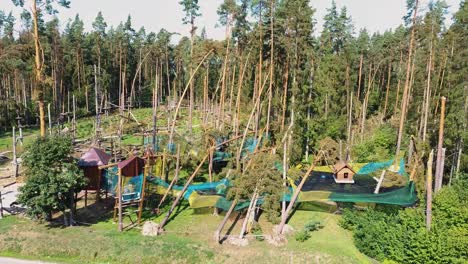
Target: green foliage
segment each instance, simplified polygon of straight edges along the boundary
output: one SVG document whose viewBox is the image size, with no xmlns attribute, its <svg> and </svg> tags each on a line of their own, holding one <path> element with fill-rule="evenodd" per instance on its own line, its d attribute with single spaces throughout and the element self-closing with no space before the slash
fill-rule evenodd
<svg viewBox="0 0 468 264">
<path fill-rule="evenodd" d="M 259 223 L 255 221 L 254 222 L 251 229 L 251 232 L 254 236 L 255 234 L 255 239 L 258 241 L 264 241 L 265 239 L 263 235 L 263 231 Z"/>
<path fill-rule="evenodd" d="M 282 196 L 284 191 L 283 181 L 281 176 L 281 172 L 277 170 L 275 164 L 281 161 L 279 159 L 276 155 L 262 152 L 251 156 L 250 165 L 246 171 L 240 175 L 233 174 L 238 176 L 234 180 L 234 186 L 229 190 L 228 197 L 236 197 L 242 199 L 250 199 L 255 191 L 263 198 L 262 210 L 263 208 L 269 221 L 275 223 L 279 223 L 279 217 L 280 203 L 278 202 Z"/>
<path fill-rule="evenodd" d="M 316 231 L 323 228 L 325 226 L 319 221 L 311 221 L 307 223 L 306 223 L 304 227 L 304 230 L 308 232 L 311 232 Z"/>
<path fill-rule="evenodd" d="M 357 162 L 369 162 L 374 161 L 387 160 L 392 157 L 394 147 L 395 133 L 395 129 L 389 126 L 382 126 L 375 130 L 369 137 L 365 137 L 363 141 L 353 146 L 352 153 Z"/>
<path fill-rule="evenodd" d="M 409 208 L 396 211 L 392 208 L 381 207 L 360 212 L 345 209 L 340 225 L 345 228 L 352 230 L 356 246 L 365 254 L 378 260 L 395 261 L 399 263 L 461 263 L 467 258 L 468 236 L 468 215 L 466 197 L 467 180 L 465 179 L 456 183 L 451 187 L 444 187 L 435 197 L 433 205 L 433 223 L 430 233 L 426 230 L 424 209 L 420 208 Z"/>
<path fill-rule="evenodd" d="M 300 230 L 302 231 L 297 232 L 295 236 L 295 240 L 299 242 L 304 242 L 308 240 L 311 236 L 310 233 L 305 230 Z"/>
<path fill-rule="evenodd" d="M 299 242 L 304 242 L 308 240 L 311 236 L 311 232 L 317 231 L 323 228 L 324 226 L 320 221 L 312 220 L 305 224 L 303 230 L 300 231 L 295 234 L 295 240 Z"/>
<path fill-rule="evenodd" d="M 72 150 L 71 139 L 66 137 L 54 136 L 55 137 L 38 138 L 30 145 L 26 147 L 26 154 L 24 158 L 24 163 L 27 169 L 27 173 L 26 184 L 20 189 L 21 193 L 18 198 L 18 202 L 26 206 L 28 215 L 37 219 L 48 218 L 54 211 L 64 211 L 71 208 L 74 203 L 74 193 L 79 191 L 85 186 L 86 182 L 82 172 L 77 166 L 70 156 Z"/>
</svg>

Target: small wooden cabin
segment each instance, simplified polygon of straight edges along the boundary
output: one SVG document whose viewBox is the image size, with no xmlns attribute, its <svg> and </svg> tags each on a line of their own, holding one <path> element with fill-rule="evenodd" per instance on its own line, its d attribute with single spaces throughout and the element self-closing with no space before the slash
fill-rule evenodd
<svg viewBox="0 0 468 264">
<path fill-rule="evenodd" d="M 106 153 L 102 150 L 95 148 L 90 148 L 87 152 L 82 155 L 77 165 L 84 170 L 84 175 L 88 180 L 88 185 L 84 188 L 85 192 L 85 207 L 87 204 L 87 196 L 88 190 L 95 191 L 97 195 L 97 199 L 99 199 L 99 194 L 101 182 L 102 172 L 99 168 L 99 166 L 107 165 L 111 157 L 111 156 Z"/>
<path fill-rule="evenodd" d="M 333 167 L 334 171 L 334 179 L 336 183 L 354 183 L 354 179 L 353 178 L 356 173 L 355 172 L 350 165 L 344 162 L 339 162 Z"/>
</svg>

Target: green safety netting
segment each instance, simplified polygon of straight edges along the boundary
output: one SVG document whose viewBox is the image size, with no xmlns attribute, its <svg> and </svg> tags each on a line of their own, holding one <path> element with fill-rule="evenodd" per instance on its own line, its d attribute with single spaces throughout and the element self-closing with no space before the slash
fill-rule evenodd
<svg viewBox="0 0 468 264">
<path fill-rule="evenodd" d="M 391 204 L 405 206 L 411 205 L 415 203 L 417 199 L 414 188 L 414 183 L 410 181 L 405 170 L 404 160 L 400 160 L 399 166 L 395 166 L 393 160 L 382 162 L 371 162 L 364 165 L 359 169 L 354 177 L 354 184 L 336 184 L 333 177 L 333 173 L 327 172 L 315 171 L 309 176 L 300 193 L 299 198 L 300 202 L 324 200 L 329 200 L 337 202 L 348 202 L 371 203 Z M 378 194 L 373 193 L 377 184 L 371 174 L 384 169 L 392 169 L 398 174 L 405 179 L 406 184 L 401 187 L 397 187 L 381 188 Z M 294 187 L 298 184 L 298 180 L 292 184 Z"/>
<path fill-rule="evenodd" d="M 393 160 L 382 162 L 373 162 L 365 164 L 350 164 L 354 168 L 358 168 L 354 184 L 336 184 L 333 178 L 333 175 L 328 169 L 316 170 L 311 174 L 302 189 L 299 195 L 298 202 L 302 202 L 328 200 L 338 202 L 379 203 L 406 206 L 414 204 L 417 199 L 414 188 L 414 183 L 409 180 L 405 170 L 403 159 L 396 169 L 398 174 L 406 179 L 406 185 L 402 187 L 382 188 L 379 194 L 373 194 L 377 182 L 369 175 L 380 170 L 390 168 L 393 164 Z M 225 198 L 226 189 L 230 186 L 229 180 L 225 179 L 219 182 L 196 184 L 190 185 L 183 197 L 188 200 L 191 208 L 216 207 L 227 211 L 233 203 Z M 159 193 L 164 193 L 168 187 L 168 184 L 159 178 L 153 178 L 148 181 L 155 186 L 155 190 Z M 289 201 L 296 187 L 298 182 L 291 182 L 293 186 L 289 188 L 289 192 L 284 195 L 282 200 Z M 240 201 L 236 206 L 234 210 L 240 210 L 248 207 L 250 201 Z M 183 186 L 173 186 L 172 195 L 178 195 Z M 281 164 L 276 164 L 277 169 L 282 170 Z M 260 205 L 263 201 L 260 198 L 256 203 Z"/>
<path fill-rule="evenodd" d="M 122 200 L 123 202 L 141 199 L 141 195 L 143 186 L 143 179 L 144 175 L 142 173 L 138 175 L 133 177 L 128 177 L 122 176 Z M 118 182 L 118 171 L 117 167 L 113 167 L 105 170 L 104 169 L 101 186 L 106 192 L 110 193 L 115 196 L 117 192 Z"/>
</svg>

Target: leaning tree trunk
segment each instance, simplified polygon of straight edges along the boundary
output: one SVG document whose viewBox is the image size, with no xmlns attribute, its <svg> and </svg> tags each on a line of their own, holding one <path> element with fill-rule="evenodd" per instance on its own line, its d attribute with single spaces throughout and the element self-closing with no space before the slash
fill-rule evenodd
<svg viewBox="0 0 468 264">
<path fill-rule="evenodd" d="M 397 160 L 400 154 L 401 143 L 403 135 L 404 126 L 406 113 L 407 109 L 407 100 L 410 82 L 410 70 L 411 72 L 413 46 L 415 35 L 415 27 L 416 23 L 417 13 L 418 4 L 419 0 L 416 0 L 415 3 L 414 13 L 412 22 L 412 26 L 410 39 L 408 56 L 405 82 L 403 94 L 401 111 L 400 116 L 400 120 L 398 132 L 397 145 L 396 149 L 395 160 Z"/>
<path fill-rule="evenodd" d="M 289 215 L 297 199 L 302 188 L 309 176 L 312 172 L 315 166 L 311 164 L 311 166 L 303 177 L 300 183 L 297 187 L 293 195 L 287 208 L 283 214 L 282 215 L 278 230 L 278 234 L 282 234 L 285 225 Z"/>
</svg>

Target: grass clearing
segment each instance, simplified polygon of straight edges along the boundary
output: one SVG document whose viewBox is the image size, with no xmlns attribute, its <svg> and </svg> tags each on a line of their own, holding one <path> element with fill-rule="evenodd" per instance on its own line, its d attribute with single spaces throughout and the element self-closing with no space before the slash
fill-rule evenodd
<svg viewBox="0 0 468 264">
<path fill-rule="evenodd" d="M 65 228 L 48 226 L 44 224 L 37 223 L 25 218 L 11 216 L 1 220 L 0 231 L 0 255 L 51 261 L 62 263 L 247 263 L 251 262 L 262 263 L 302 263 L 306 262 L 329 263 L 372 263 L 372 261 L 358 251 L 353 243 L 351 234 L 337 225 L 340 216 L 329 213 L 331 209 L 328 205 L 311 203 L 304 207 L 308 210 L 297 210 L 289 223 L 297 230 L 301 230 L 306 222 L 312 219 L 320 221 L 324 224 L 325 228 L 311 233 L 311 238 L 303 243 L 295 241 L 293 234 L 288 237 L 289 243 L 282 247 L 275 247 L 264 241 L 258 241 L 249 237 L 249 247 L 238 247 L 226 244 L 220 245 L 213 240 L 214 231 L 224 215 L 214 215 L 212 208 L 194 210 L 186 207 L 185 201 L 166 226 L 164 235 L 156 237 L 145 237 L 140 234 L 140 226 L 118 233 L 117 226 L 111 219 L 111 212 L 107 212 L 100 220 L 91 225 Z M 230 229 L 230 235 L 239 235 L 242 218 L 231 228 L 235 218 L 231 218 L 223 231 Z M 267 222 L 261 217 L 260 222 L 264 234 L 269 234 L 273 224 Z M 160 222 L 165 214 L 156 217 L 147 211 L 144 215 L 144 219 Z M 126 224 L 130 223 L 126 217 Z"/>
</svg>

